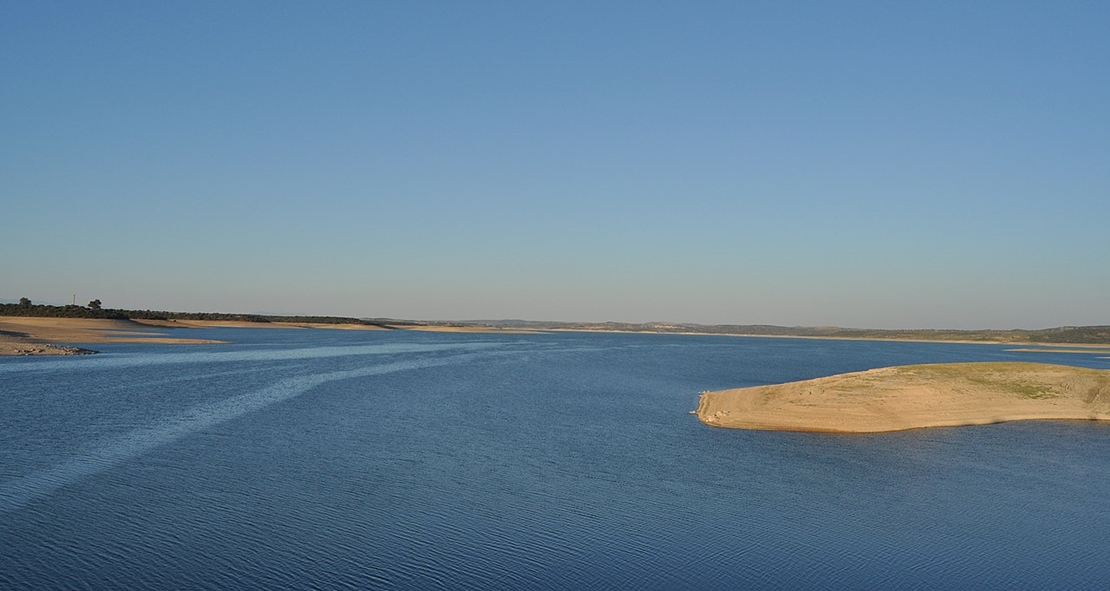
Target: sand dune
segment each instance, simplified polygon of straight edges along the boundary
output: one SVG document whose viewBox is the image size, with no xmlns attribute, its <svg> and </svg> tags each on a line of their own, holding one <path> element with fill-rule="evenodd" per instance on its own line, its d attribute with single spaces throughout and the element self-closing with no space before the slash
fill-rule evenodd
<svg viewBox="0 0 1110 591">
<path fill-rule="evenodd" d="M 1110 371 L 1034 363 L 992 362 L 899 366 L 838 375 L 799 382 L 702 393 L 696 415 L 706 425 L 744 429 L 858 433 L 893 431 L 918 428 L 985 424 L 1016 420 L 1053 419 L 1110 420 Z"/>
</svg>

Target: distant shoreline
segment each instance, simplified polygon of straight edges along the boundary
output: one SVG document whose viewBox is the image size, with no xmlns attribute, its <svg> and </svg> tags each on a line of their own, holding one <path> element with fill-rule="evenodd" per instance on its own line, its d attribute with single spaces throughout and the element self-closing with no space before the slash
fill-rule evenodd
<svg viewBox="0 0 1110 591">
<path fill-rule="evenodd" d="M 1110 325 L 1080 326 L 1066 326 L 1042 329 L 865 329 L 828 326 L 782 326 L 762 324 L 708 324 L 664 322 L 590 322 L 534 321 L 514 319 L 490 320 L 409 320 L 389 318 L 363 318 L 324 316 L 287 316 L 283 315 L 164 311 L 90 308 L 76 305 L 57 306 L 8 303 L 0 305 L 0 317 L 42 317 L 133 320 L 142 321 L 236 321 L 248 326 L 261 326 L 277 323 L 290 323 L 374 326 L 381 328 L 461 332 L 540 332 L 563 331 L 717 335 L 798 338 L 822 338 L 842 340 L 874 340 L 1024 344 L 1067 344 L 1089 346 L 1110 346 Z"/>
<path fill-rule="evenodd" d="M 504 333 L 517 334 L 535 331 L 521 331 L 445 326 L 385 326 L 373 324 L 303 322 L 298 321 L 282 322 L 259 322 L 239 320 L 166 320 L 0 316 L 0 356 L 84 355 L 98 353 L 94 349 L 72 346 L 76 344 L 119 343 L 173 344 L 226 344 L 226 341 L 200 338 L 170 337 L 166 329 L 242 328 L 261 329 L 307 329 L 377 331 L 400 329 L 437 332 Z"/>
<path fill-rule="evenodd" d="M 574 332 L 639 334 L 712 335 L 740 337 L 983 344 L 1048 347 L 1069 347 L 1069 352 L 1096 353 L 1110 352 L 1110 326 L 1066 327 L 1036 330 L 933 330 L 929 329 L 891 330 L 847 329 L 832 327 L 782 327 L 770 325 L 707 325 L 664 323 L 577 323 L 512 320 L 498 321 L 422 321 L 314 316 L 287 316 L 104 309 L 75 306 L 0 304 L 0 355 L 67 355 L 76 353 L 60 345 L 78 343 L 131 342 L 183 344 L 216 342 L 206 339 L 182 338 L 165 334 L 165 329 L 225 327 L 252 328 L 304 328 L 350 330 L 410 330 L 414 331 L 491 334 L 527 334 Z M 96 351 L 80 350 L 81 354 Z"/>
<path fill-rule="evenodd" d="M 796 382 L 702 393 L 696 413 L 698 419 L 709 426 L 742 429 L 837 433 L 872 433 L 924 428 L 978 425 L 1020 420 L 1110 420 L 1110 371 L 1026 362 L 978 362 L 888 367 Z"/>
<path fill-rule="evenodd" d="M 543 332 L 568 332 L 591 333 L 707 336 L 779 339 L 794 339 L 879 342 L 936 343 L 991 345 L 1004 345 L 1024 348 L 1009 349 L 1013 351 L 1032 352 L 1047 352 L 1052 348 L 1065 347 L 1069 350 L 1059 352 L 1099 354 L 1110 354 L 1110 344 L 1096 343 L 1046 342 L 1031 342 L 1000 340 L 967 340 L 914 338 L 904 337 L 900 338 L 875 336 L 871 337 L 787 335 L 750 334 L 740 333 L 673 332 L 625 330 L 577 329 L 550 329 Z"/>
<path fill-rule="evenodd" d="M 630 324 L 616 323 L 537 323 L 527 324 L 541 330 L 558 331 L 672 334 L 715 335 L 775 338 L 793 338 L 912 342 L 982 343 L 1020 345 L 1060 345 L 1110 347 L 1110 326 L 1084 326 L 1029 330 L 1023 329 L 1001 330 L 895 329 L 858 329 L 831 327 L 785 327 L 769 325 L 701 325 L 658 323 Z"/>
</svg>

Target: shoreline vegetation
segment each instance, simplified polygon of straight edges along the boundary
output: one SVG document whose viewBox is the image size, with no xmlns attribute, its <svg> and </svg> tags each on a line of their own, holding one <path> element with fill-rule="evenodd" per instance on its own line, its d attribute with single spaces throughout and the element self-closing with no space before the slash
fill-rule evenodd
<svg viewBox="0 0 1110 591">
<path fill-rule="evenodd" d="M 68 345 L 103 342 L 188 343 L 211 343 L 215 341 L 169 336 L 167 329 L 226 327 L 318 328 L 356 330 L 404 330 L 475 333 L 531 333 L 563 331 L 813 338 L 845 340 L 873 340 L 930 341 L 1053 346 L 1068 345 L 1071 352 L 1110 353 L 1110 326 L 1063 327 L 1037 330 L 856 329 L 833 327 L 787 327 L 768 325 L 711 325 L 657 322 L 647 323 L 588 323 L 511 320 L 429 321 L 321 316 L 295 316 L 113 309 L 101 308 L 98 299 L 86 306 L 72 305 L 60 306 L 33 304 L 25 298 L 18 303 L 0 304 L 0 355 L 70 355 L 96 352 Z"/>
<path fill-rule="evenodd" d="M 701 393 L 696 417 L 708 426 L 742 429 L 837 433 L 873 433 L 925 428 L 990 424 L 1018 420 L 1110 420 L 1110 371 L 1027 362 L 972 362 L 887 367 L 796 382 Z"/>
</svg>

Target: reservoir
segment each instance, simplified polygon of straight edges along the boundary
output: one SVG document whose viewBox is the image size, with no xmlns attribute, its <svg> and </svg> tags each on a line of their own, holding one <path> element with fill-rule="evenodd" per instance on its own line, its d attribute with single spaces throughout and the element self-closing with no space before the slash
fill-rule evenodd
<svg viewBox="0 0 1110 591">
<path fill-rule="evenodd" d="M 1030 422 L 859 435 L 740 431 L 707 427 L 691 415 L 701 391 L 787 382 L 893 365 L 966 361 L 1033 361 L 1108 369 L 1110 355 L 1022 351 L 1003 345 L 589 333 L 485 334 L 231 328 L 194 330 L 183 336 L 233 341 L 226 345 L 97 344 L 100 355 L 66 358 L 0 358 L 0 589 L 816 589 L 839 588 L 1086 589 L 1103 587 L 1110 570 L 1110 424 L 1086 421 Z"/>
</svg>

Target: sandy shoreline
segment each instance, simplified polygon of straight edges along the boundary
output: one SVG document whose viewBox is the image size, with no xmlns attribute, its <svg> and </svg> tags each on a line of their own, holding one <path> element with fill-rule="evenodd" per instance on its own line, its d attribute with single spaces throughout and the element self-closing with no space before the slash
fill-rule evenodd
<svg viewBox="0 0 1110 591">
<path fill-rule="evenodd" d="M 350 323 L 279 322 L 260 322 L 225 320 L 148 320 L 144 319 L 132 321 L 145 326 L 164 328 L 265 328 L 311 328 L 341 330 L 361 330 L 378 331 L 391 329 L 382 326 Z"/>
<path fill-rule="evenodd" d="M 119 343 L 198 344 L 219 343 L 223 342 L 209 339 L 167 337 L 166 331 L 158 326 L 130 320 L 24 317 L 0 317 L 0 355 L 68 355 L 89 353 L 94 351 L 78 347 L 61 346 L 74 344 Z"/>
<path fill-rule="evenodd" d="M 790 383 L 702 393 L 696 413 L 699 420 L 708 425 L 726 428 L 844 433 L 870 433 L 922 428 L 987 424 L 1018 420 L 1110 420 L 1110 371 L 1023 362 L 984 362 L 902 366 L 883 368 Z"/>
<path fill-rule="evenodd" d="M 69 346 L 73 344 L 118 343 L 179 344 L 213 344 L 226 342 L 209 339 L 168 336 L 170 329 L 239 328 L 266 329 L 311 329 L 377 331 L 400 329 L 434 332 L 495 333 L 529 334 L 535 331 L 490 328 L 484 327 L 424 326 L 384 326 L 348 323 L 278 322 L 259 322 L 216 320 L 122 320 L 36 317 L 0 317 L 0 356 L 65 355 L 96 353 L 92 350 Z"/>
<path fill-rule="evenodd" d="M 486 333 L 519 334 L 534 334 L 538 331 L 522 329 L 501 329 L 496 327 L 433 325 L 394 325 L 386 324 L 378 325 L 347 323 L 279 322 L 281 321 L 260 322 L 211 320 L 213 321 L 195 320 L 139 320 L 140 323 L 151 326 L 171 328 L 209 328 L 214 327 L 237 328 L 301 328 L 339 330 L 356 330 L 375 331 L 402 330 L 424 332 Z"/>
</svg>

